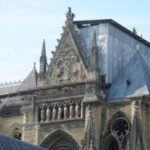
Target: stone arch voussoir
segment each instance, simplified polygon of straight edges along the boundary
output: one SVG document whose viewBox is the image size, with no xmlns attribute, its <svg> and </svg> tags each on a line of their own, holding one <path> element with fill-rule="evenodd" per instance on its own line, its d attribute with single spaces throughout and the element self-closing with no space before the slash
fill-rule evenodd
<svg viewBox="0 0 150 150">
<path fill-rule="evenodd" d="M 51 133 L 45 138 L 44 139 L 41 143 L 40 146 L 45 148 L 49 148 L 48 149 L 59 140 L 60 137 L 64 137 L 70 141 L 75 145 L 76 145 L 76 147 L 80 150 L 80 145 L 79 144 L 71 134 L 63 130 L 57 129 L 59 130 L 56 130 Z"/>
</svg>

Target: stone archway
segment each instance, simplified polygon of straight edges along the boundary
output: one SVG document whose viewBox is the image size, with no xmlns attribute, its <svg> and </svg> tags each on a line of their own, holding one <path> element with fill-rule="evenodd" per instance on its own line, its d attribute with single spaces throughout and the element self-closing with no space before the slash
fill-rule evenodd
<svg viewBox="0 0 150 150">
<path fill-rule="evenodd" d="M 70 134 L 66 133 L 67 132 L 60 130 L 58 130 L 56 131 L 44 139 L 44 140 L 41 144 L 40 146 L 48 149 L 49 150 L 80 150 L 80 146 L 79 145 Z"/>
</svg>

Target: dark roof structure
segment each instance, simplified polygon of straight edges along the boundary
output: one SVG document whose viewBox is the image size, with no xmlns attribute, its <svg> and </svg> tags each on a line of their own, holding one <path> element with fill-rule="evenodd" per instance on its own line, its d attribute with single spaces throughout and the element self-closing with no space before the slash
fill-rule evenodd
<svg viewBox="0 0 150 150">
<path fill-rule="evenodd" d="M 0 134 L 0 150 L 47 150 L 38 146 L 35 146 L 31 144 L 27 143 L 24 142 L 11 137 L 6 136 L 2 134 Z"/>
</svg>

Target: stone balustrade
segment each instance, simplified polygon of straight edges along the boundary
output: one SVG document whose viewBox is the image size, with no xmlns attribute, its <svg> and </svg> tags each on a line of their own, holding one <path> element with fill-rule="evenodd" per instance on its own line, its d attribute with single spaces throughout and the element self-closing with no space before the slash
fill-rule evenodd
<svg viewBox="0 0 150 150">
<path fill-rule="evenodd" d="M 10 87 L 14 86 L 18 86 L 21 85 L 22 81 L 18 80 L 20 81 L 8 82 L 2 83 L 1 81 L 0 86 L 0 88 Z"/>
<path fill-rule="evenodd" d="M 38 122 L 48 122 L 62 120 L 74 119 L 81 118 L 81 102 L 79 101 L 68 101 L 70 102 L 57 103 L 53 103 L 43 104 L 37 107 L 35 111 L 36 111 L 35 114 L 36 114 L 35 117 L 35 121 Z"/>
</svg>

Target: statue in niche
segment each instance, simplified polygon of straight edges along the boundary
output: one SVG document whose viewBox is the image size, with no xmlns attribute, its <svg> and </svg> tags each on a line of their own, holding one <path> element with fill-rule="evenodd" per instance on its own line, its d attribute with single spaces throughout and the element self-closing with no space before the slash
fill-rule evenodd
<svg viewBox="0 0 150 150">
<path fill-rule="evenodd" d="M 45 115 L 44 117 L 45 110 L 45 107 L 46 106 L 42 105 L 41 112 L 41 122 L 45 121 L 44 120 Z"/>
<path fill-rule="evenodd" d="M 56 118 L 56 112 L 57 114 L 56 109 L 56 105 L 54 103 L 53 108 L 52 115 L 52 119 L 55 120 Z"/>
<path fill-rule="evenodd" d="M 64 103 L 64 119 L 67 119 L 67 114 L 68 110 L 67 105 L 68 104 Z"/>
<path fill-rule="evenodd" d="M 70 119 L 73 118 L 73 104 L 74 103 L 70 102 Z"/>
<path fill-rule="evenodd" d="M 62 119 L 61 118 L 62 110 L 62 108 L 59 104 L 58 113 L 58 120 Z"/>
<path fill-rule="evenodd" d="M 75 115 L 77 119 L 79 116 L 79 106 L 78 101 L 75 107 Z"/>
<path fill-rule="evenodd" d="M 50 119 L 50 107 L 51 106 L 47 105 L 46 114 L 46 120 L 49 121 Z"/>
</svg>

